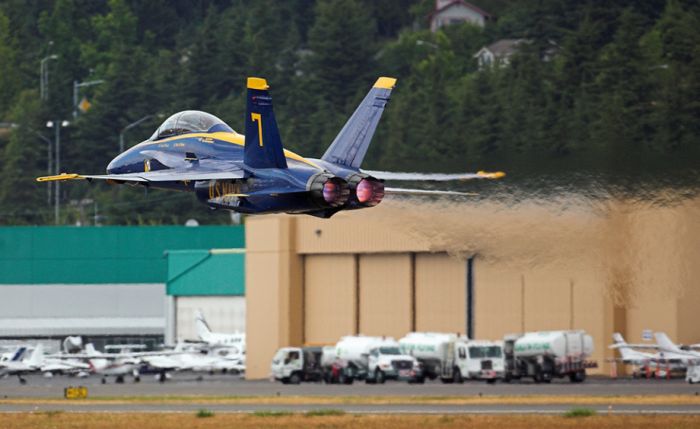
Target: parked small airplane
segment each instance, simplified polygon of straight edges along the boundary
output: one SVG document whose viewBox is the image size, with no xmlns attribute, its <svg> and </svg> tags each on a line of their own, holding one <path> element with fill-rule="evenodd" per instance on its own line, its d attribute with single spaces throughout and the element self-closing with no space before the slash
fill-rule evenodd
<svg viewBox="0 0 700 429">
<path fill-rule="evenodd" d="M 239 354 L 245 354 L 246 334 L 244 333 L 218 333 L 212 332 L 200 309 L 195 313 L 195 321 L 197 333 L 200 340 L 209 346 L 214 348 L 223 347 L 234 347 L 239 350 Z"/>
<path fill-rule="evenodd" d="M 215 210 L 219 208 L 247 214 L 278 213 L 300 213 L 327 218 L 340 211 L 373 207 L 380 203 L 386 194 L 433 195 L 472 195 L 458 192 L 384 187 L 384 180 L 435 181 L 502 178 L 504 173 L 429 174 L 365 171 L 360 168 L 381 116 L 396 82 L 394 78 L 380 77 L 320 159 L 306 158 L 283 148 L 266 80 L 251 76 L 247 81 L 247 110 L 245 120 L 245 136 L 237 133 L 217 117 L 201 111 L 185 111 L 174 114 L 163 123 L 149 139 L 125 151 L 110 162 L 105 175 L 65 174 L 36 178 L 41 181 L 85 179 L 89 181 L 104 180 L 112 184 L 126 184 L 165 189 L 194 192 L 199 200 Z"/>
<path fill-rule="evenodd" d="M 670 349 L 659 344 L 657 335 L 657 344 L 646 343 L 636 344 L 628 344 L 620 333 L 614 333 L 613 338 L 614 344 L 609 347 L 620 351 L 621 360 L 624 364 L 634 366 L 633 376 L 641 376 L 659 371 L 682 371 L 686 369 L 689 361 L 688 357 L 674 352 Z M 655 353 L 645 352 L 640 351 L 640 349 L 649 350 L 655 350 Z"/>
<path fill-rule="evenodd" d="M 28 359 L 24 360 L 22 359 L 27 349 L 26 347 L 20 347 L 15 353 L 10 360 L 0 362 L 0 376 L 17 376 L 20 383 L 25 385 L 26 381 L 23 375 L 39 371 L 43 357 L 43 346 L 39 343 L 34 349 Z"/>
</svg>

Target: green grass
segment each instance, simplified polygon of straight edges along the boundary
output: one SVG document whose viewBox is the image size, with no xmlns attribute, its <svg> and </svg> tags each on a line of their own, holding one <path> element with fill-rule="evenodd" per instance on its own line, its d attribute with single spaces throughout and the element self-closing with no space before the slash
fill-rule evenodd
<svg viewBox="0 0 700 429">
<path fill-rule="evenodd" d="M 569 418 L 587 417 L 594 416 L 597 414 L 595 410 L 588 408 L 574 408 L 564 413 L 564 417 Z"/>
<path fill-rule="evenodd" d="M 345 411 L 338 409 L 318 409 L 316 410 L 311 410 L 305 413 L 306 417 L 325 416 L 335 416 L 346 415 Z"/>
<path fill-rule="evenodd" d="M 205 418 L 212 417 L 214 416 L 214 412 L 210 410 L 206 409 L 199 409 L 196 414 L 196 417 L 201 418 Z"/>
<path fill-rule="evenodd" d="M 292 415 L 294 413 L 292 413 L 288 411 L 256 411 L 251 414 L 256 417 L 283 417 Z"/>
</svg>

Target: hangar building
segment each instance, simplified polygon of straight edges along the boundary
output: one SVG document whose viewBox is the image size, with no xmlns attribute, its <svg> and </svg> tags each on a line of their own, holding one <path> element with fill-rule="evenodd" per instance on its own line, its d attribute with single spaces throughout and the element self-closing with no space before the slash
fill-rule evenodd
<svg viewBox="0 0 700 429">
<path fill-rule="evenodd" d="M 599 372 L 608 373 L 614 352 L 608 348 L 612 332 L 620 332 L 636 343 L 643 329 L 665 331 L 680 343 L 700 343 L 700 326 L 695 315 L 700 307 L 700 245 L 700 198 L 680 199 L 666 205 L 623 198 L 581 202 L 575 195 L 570 199 L 551 198 L 501 202 L 484 199 L 469 204 L 435 201 L 389 200 L 372 209 L 338 213 L 331 220 L 300 216 L 263 216 L 246 220 L 247 378 L 267 378 L 271 358 L 279 346 L 332 344 L 342 335 L 358 334 L 401 336 L 412 330 L 468 333 L 476 339 L 500 339 L 505 334 L 539 330 L 584 329 L 594 337 Z"/>
<path fill-rule="evenodd" d="M 125 343 L 142 342 L 152 346 L 162 343 L 165 335 L 174 338 L 178 335 L 177 321 L 181 322 L 180 334 L 190 337 L 194 318 L 187 311 L 188 306 L 200 305 L 205 312 L 214 308 L 203 303 L 196 303 L 198 291 L 209 299 L 216 294 L 218 305 L 228 302 L 231 308 L 242 310 L 237 313 L 239 326 L 243 323 L 245 311 L 241 306 L 243 291 L 243 254 L 208 250 L 214 248 L 241 248 L 245 245 L 243 227 L 211 226 L 190 227 L 164 226 L 156 227 L 0 227 L 0 339 L 37 338 L 61 339 L 68 335 L 85 335 L 99 347 L 106 343 Z M 228 314 L 212 312 L 208 321 L 215 327 L 230 325 L 231 309 Z M 202 276 L 199 268 L 209 269 L 214 277 L 227 278 L 226 283 Z M 226 322 L 219 324 L 220 317 Z"/>
</svg>

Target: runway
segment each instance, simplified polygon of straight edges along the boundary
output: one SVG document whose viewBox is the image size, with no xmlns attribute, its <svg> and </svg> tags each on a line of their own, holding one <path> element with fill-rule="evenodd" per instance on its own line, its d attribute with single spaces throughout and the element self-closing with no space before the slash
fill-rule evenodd
<svg viewBox="0 0 700 429">
<path fill-rule="evenodd" d="M 159 383 L 150 375 L 142 375 L 141 382 L 135 384 L 129 376 L 123 384 L 115 384 L 113 377 L 105 384 L 101 384 L 100 378 L 94 376 L 86 378 L 63 377 L 45 378 L 40 375 L 27 376 L 27 384 L 21 386 L 15 378 L 0 379 L 0 399 L 23 398 L 62 398 L 64 387 L 81 385 L 89 388 L 90 397 L 169 396 L 195 395 L 202 396 L 332 396 L 513 396 L 536 395 L 597 396 L 659 395 L 700 395 L 700 385 L 691 385 L 680 379 L 668 380 L 611 379 L 591 377 L 584 383 L 574 385 L 567 380 L 555 380 L 550 384 L 537 384 L 527 381 L 512 383 L 501 383 L 489 384 L 482 382 L 469 382 L 462 384 L 444 384 L 438 381 L 427 382 L 423 385 L 419 385 L 390 381 L 382 385 L 370 385 L 360 382 L 349 385 L 330 385 L 319 383 L 303 383 L 299 385 L 285 385 L 267 380 L 247 381 L 238 376 L 226 375 L 202 375 L 201 382 L 196 374 L 180 372 L 164 383 Z"/>
<path fill-rule="evenodd" d="M 99 376 L 82 379 L 67 377 L 46 378 L 36 375 L 27 377 L 27 384 L 21 386 L 15 378 L 0 379 L 0 412 L 37 412 L 50 411 L 116 413 L 194 413 L 203 408 L 219 413 L 251 413 L 269 411 L 303 413 L 311 410 L 332 409 L 354 414 L 560 414 L 578 407 L 590 408 L 601 414 L 700 414 L 699 400 L 700 386 L 687 384 L 682 380 L 648 380 L 591 378 L 580 385 L 557 379 L 552 384 L 537 384 L 529 382 L 488 384 L 476 382 L 455 385 L 432 381 L 420 386 L 393 381 L 382 385 L 371 385 L 356 383 L 350 386 L 309 383 L 294 386 L 266 381 L 245 381 L 241 377 L 229 375 L 203 375 L 200 381 L 196 374 L 177 374 L 164 383 L 160 383 L 151 376 L 143 375 L 140 383 L 134 383 L 129 377 L 124 384 L 115 384 L 113 380 L 102 385 Z M 85 401 L 62 400 L 64 387 L 79 385 L 89 388 L 89 399 Z M 681 398 L 680 402 L 661 401 L 651 404 L 637 403 L 645 396 L 659 398 Z M 560 397 L 575 398 L 569 403 L 543 403 L 540 397 L 555 398 Z M 577 404 L 578 400 L 588 397 L 603 398 L 592 404 Z M 624 403 L 619 398 L 634 397 L 638 399 Z M 444 398 L 450 398 L 453 402 L 440 403 Z M 464 398 L 466 403 L 454 404 Z M 604 399 L 610 397 L 610 405 Z"/>
</svg>

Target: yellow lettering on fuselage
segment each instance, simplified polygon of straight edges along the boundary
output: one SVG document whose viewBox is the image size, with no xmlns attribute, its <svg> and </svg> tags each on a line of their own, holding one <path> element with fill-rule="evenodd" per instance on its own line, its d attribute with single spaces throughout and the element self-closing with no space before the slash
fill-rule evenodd
<svg viewBox="0 0 700 429">
<path fill-rule="evenodd" d="M 210 181 L 208 189 L 209 199 L 220 198 L 229 195 L 240 195 L 240 184 L 235 182 Z"/>
</svg>

